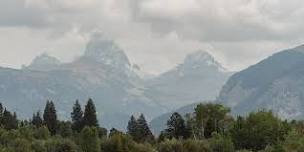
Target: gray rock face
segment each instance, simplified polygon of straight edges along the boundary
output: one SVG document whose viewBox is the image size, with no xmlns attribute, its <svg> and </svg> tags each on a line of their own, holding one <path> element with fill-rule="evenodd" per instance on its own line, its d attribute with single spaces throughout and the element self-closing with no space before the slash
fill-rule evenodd
<svg viewBox="0 0 304 152">
<path fill-rule="evenodd" d="M 170 111 L 181 107 L 193 103 L 206 100 L 214 100 L 218 94 L 221 88 L 232 73 L 225 70 L 209 53 L 198 51 L 194 53 L 187 56 L 182 64 L 178 65 L 176 68 L 164 73 L 157 77 L 146 82 L 146 88 L 145 95 L 165 107 Z"/>
<path fill-rule="evenodd" d="M 278 114 L 280 117 L 290 119 L 297 119 L 304 116 L 304 68 L 304 46 L 300 46 L 295 48 L 286 50 L 275 54 L 260 62 L 244 70 L 233 75 L 224 86 L 219 95 L 218 100 L 223 103 L 232 108 L 232 112 L 236 114 L 246 114 L 251 111 L 262 109 L 269 109 Z"/>
</svg>

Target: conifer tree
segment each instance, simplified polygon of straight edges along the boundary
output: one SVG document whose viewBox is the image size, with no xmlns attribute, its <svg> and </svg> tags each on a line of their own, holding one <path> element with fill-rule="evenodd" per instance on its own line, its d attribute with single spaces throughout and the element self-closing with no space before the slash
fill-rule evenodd
<svg viewBox="0 0 304 152">
<path fill-rule="evenodd" d="M 151 141 L 155 138 L 154 137 L 149 127 L 143 114 L 141 114 L 137 120 L 137 131 L 138 135 L 140 135 L 139 141 L 143 142 L 146 141 Z"/>
<path fill-rule="evenodd" d="M 3 106 L 1 102 L 0 104 L 0 116 L 4 115 L 3 114 Z"/>
<path fill-rule="evenodd" d="M 55 106 L 53 102 L 51 101 L 47 101 L 44 111 L 43 117 L 44 121 L 44 122 L 52 135 L 55 135 L 56 134 L 57 126 L 57 116 Z"/>
<path fill-rule="evenodd" d="M 171 115 L 171 116 L 167 123 L 166 135 L 170 137 L 168 138 L 175 138 L 177 139 L 182 138 L 186 138 L 187 136 L 187 131 L 184 119 L 183 118 L 179 113 L 175 112 Z"/>
<path fill-rule="evenodd" d="M 43 121 L 40 114 L 40 111 L 39 111 L 35 114 L 33 114 L 33 117 L 31 123 L 37 127 L 41 127 L 43 125 Z"/>
<path fill-rule="evenodd" d="M 71 112 L 72 126 L 72 130 L 75 131 L 80 132 L 82 130 L 83 126 L 83 112 L 81 108 L 81 105 L 80 105 L 78 100 L 77 99 L 73 107 L 73 111 Z"/>
<path fill-rule="evenodd" d="M 1 102 L 0 105 L 0 126 L 3 125 L 3 107 Z"/>
<path fill-rule="evenodd" d="M 13 114 L 11 114 L 11 112 L 5 109 L 3 113 L 3 115 L 2 122 L 5 129 L 17 129 L 18 127 L 18 122 L 17 117 L 15 113 Z"/>
<path fill-rule="evenodd" d="M 95 106 L 92 99 L 90 98 L 87 103 L 85 107 L 85 113 L 84 111 L 83 122 L 84 126 L 97 127 L 98 127 L 98 123 L 97 118 Z"/>
<path fill-rule="evenodd" d="M 138 130 L 138 126 L 137 121 L 133 115 L 132 115 L 128 123 L 127 129 L 127 133 L 131 136 L 132 136 L 132 138 L 136 141 L 138 141 L 139 137 Z"/>
</svg>

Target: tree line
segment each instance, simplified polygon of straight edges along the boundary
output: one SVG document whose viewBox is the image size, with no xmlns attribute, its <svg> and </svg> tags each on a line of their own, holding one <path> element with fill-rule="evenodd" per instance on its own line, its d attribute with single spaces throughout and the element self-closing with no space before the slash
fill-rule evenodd
<svg viewBox="0 0 304 152">
<path fill-rule="evenodd" d="M 0 152 L 238 152 L 299 152 L 304 151 L 304 121 L 296 120 L 289 121 L 280 119 L 270 111 L 262 110 L 256 112 L 252 112 L 245 116 L 232 117 L 230 109 L 220 104 L 207 103 L 203 104 L 199 104 L 194 108 L 194 112 L 184 115 L 174 112 L 167 122 L 166 127 L 159 135 L 153 134 L 143 114 L 141 114 L 137 117 L 132 115 L 127 125 L 126 132 L 113 128 L 108 131 L 104 128 L 100 127 L 98 122 L 95 105 L 92 99 L 88 99 L 83 111 L 78 100 L 74 103 L 70 121 L 58 120 L 55 104 L 51 101 L 47 101 L 43 113 L 35 112 L 30 120 L 19 120 L 15 112 L 11 112 L 0 104 Z"/>
</svg>

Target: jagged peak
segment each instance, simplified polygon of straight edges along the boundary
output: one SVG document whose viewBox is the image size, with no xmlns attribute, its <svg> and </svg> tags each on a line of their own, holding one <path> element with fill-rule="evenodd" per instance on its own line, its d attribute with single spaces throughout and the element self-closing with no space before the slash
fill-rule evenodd
<svg viewBox="0 0 304 152">
<path fill-rule="evenodd" d="M 30 66 L 32 65 L 43 64 L 50 64 L 57 65 L 61 64 L 61 61 L 55 57 L 51 56 L 50 55 L 46 53 L 43 53 L 39 55 L 34 58 L 31 63 Z"/>
<path fill-rule="evenodd" d="M 221 71 L 226 71 L 226 70 L 211 54 L 205 51 L 199 50 L 196 51 L 186 56 L 186 58 L 184 60 L 184 65 L 193 66 L 193 67 L 197 66 L 206 65 L 211 67 L 211 66 L 216 68 Z"/>
<path fill-rule="evenodd" d="M 96 33 L 92 35 L 90 40 L 87 45 L 86 48 L 84 56 L 87 57 L 88 57 L 96 61 L 100 62 L 104 64 L 116 66 L 130 66 L 130 63 L 128 58 L 125 53 L 113 40 L 106 37 L 102 34 L 98 33 Z"/>
<path fill-rule="evenodd" d="M 61 64 L 61 61 L 54 57 L 47 54 L 47 53 L 43 53 L 35 57 L 27 68 L 34 70 L 39 70 L 44 71 L 53 69 Z"/>
</svg>

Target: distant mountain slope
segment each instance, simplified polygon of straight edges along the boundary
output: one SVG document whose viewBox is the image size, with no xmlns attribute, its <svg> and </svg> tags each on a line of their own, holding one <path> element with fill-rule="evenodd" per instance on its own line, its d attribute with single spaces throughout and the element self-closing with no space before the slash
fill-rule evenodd
<svg viewBox="0 0 304 152">
<path fill-rule="evenodd" d="M 47 55 L 49 54 L 44 53 L 40 55 L 33 59 L 33 60 L 30 65 L 26 67 L 25 66 L 22 68 L 26 68 L 37 71 L 49 71 L 53 70 L 58 69 L 61 64 L 61 63 L 57 58 Z"/>
<path fill-rule="evenodd" d="M 244 70 L 233 75 L 224 86 L 220 93 L 218 100 L 232 108 L 232 112 L 239 114 L 245 114 L 253 110 L 262 109 L 271 109 L 280 116 L 284 118 L 296 119 L 304 116 L 304 52 L 304 46 L 300 46 L 295 48 L 286 50 L 275 54 L 260 62 Z"/>
<path fill-rule="evenodd" d="M 150 122 L 150 126 L 154 134 L 158 134 L 163 130 L 166 128 L 167 121 L 168 121 L 171 116 L 174 112 L 177 112 L 183 116 L 184 116 L 189 113 L 193 113 L 194 112 L 194 108 L 200 103 L 192 103 L 194 104 L 187 105 L 171 112 L 166 113 L 155 118 Z"/>
<path fill-rule="evenodd" d="M 145 96 L 162 105 L 168 108 L 170 111 L 186 105 L 200 101 L 207 100 L 214 100 L 218 94 L 221 88 L 232 73 L 226 70 L 209 54 L 205 52 L 201 51 L 197 51 L 196 53 L 190 54 L 185 58 L 184 62 L 175 68 L 152 79 L 148 80 L 145 84 L 146 88 L 145 92 Z"/>
</svg>

